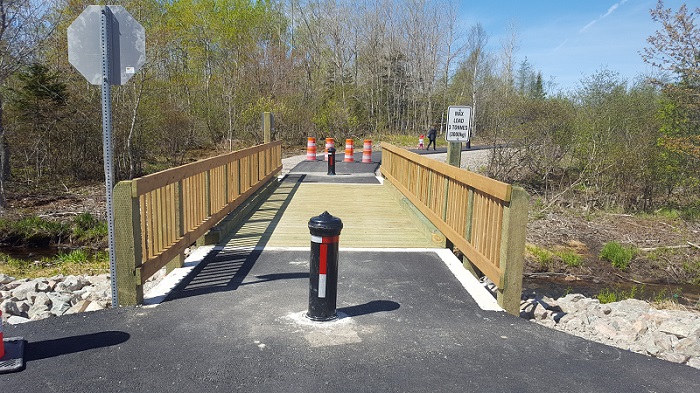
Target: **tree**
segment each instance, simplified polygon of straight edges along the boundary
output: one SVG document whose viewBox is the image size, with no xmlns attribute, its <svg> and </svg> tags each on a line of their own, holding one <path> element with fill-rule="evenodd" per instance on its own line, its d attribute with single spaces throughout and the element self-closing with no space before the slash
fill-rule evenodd
<svg viewBox="0 0 700 393">
<path fill-rule="evenodd" d="M 22 0 L 0 0 L 0 86 L 4 86 L 10 77 L 23 66 L 29 63 L 42 42 L 52 31 L 55 23 L 47 17 L 53 9 L 51 1 L 38 2 Z M 6 137 L 3 123 L 2 96 L 0 96 L 0 212 L 6 205 L 6 182 L 10 176 L 10 149 Z"/>
<path fill-rule="evenodd" d="M 62 129 L 61 125 L 66 117 L 65 109 L 67 100 L 67 91 L 66 86 L 60 79 L 58 74 L 50 71 L 47 67 L 41 64 L 35 63 L 17 73 L 18 88 L 10 88 L 9 109 L 19 120 L 13 128 L 10 136 L 16 153 L 20 153 L 25 160 L 23 167 L 25 174 L 26 181 L 39 180 L 47 170 L 58 171 L 60 164 L 56 158 L 63 156 L 59 153 L 63 148 L 62 140 L 65 135 Z"/>
<path fill-rule="evenodd" d="M 659 0 L 655 8 L 650 11 L 651 16 L 654 21 L 661 24 L 661 29 L 647 39 L 650 46 L 646 47 L 642 55 L 643 60 L 663 71 L 670 72 L 674 77 L 671 82 L 655 81 L 663 86 L 666 94 L 670 101 L 662 115 L 667 121 L 663 128 L 665 136 L 659 142 L 671 151 L 682 154 L 699 163 L 700 157 L 700 29 L 695 20 L 700 11 L 700 6 L 689 12 L 685 3 L 675 13 L 669 8 L 665 8 L 663 1 Z"/>
</svg>

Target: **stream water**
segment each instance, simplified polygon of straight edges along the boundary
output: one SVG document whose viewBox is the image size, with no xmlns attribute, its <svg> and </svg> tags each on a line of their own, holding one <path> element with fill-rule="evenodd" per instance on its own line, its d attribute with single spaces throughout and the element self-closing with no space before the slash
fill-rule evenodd
<svg viewBox="0 0 700 393">
<path fill-rule="evenodd" d="M 616 294 L 624 299 L 632 293 L 634 298 L 655 302 L 670 300 L 685 306 L 700 309 L 700 285 L 649 283 L 642 284 L 624 281 L 604 281 L 582 280 L 569 281 L 562 277 L 548 276 L 525 276 L 523 283 L 523 293 L 528 294 L 534 292 L 540 295 L 545 295 L 554 299 L 564 296 L 569 293 L 579 293 L 589 297 L 596 298 L 601 291 L 606 290 Z"/>
<path fill-rule="evenodd" d="M 4 254 L 13 258 L 33 261 L 56 256 L 60 252 L 65 252 L 66 249 L 54 247 L 24 247 L 4 246 L 0 245 L 0 254 Z"/>
</svg>

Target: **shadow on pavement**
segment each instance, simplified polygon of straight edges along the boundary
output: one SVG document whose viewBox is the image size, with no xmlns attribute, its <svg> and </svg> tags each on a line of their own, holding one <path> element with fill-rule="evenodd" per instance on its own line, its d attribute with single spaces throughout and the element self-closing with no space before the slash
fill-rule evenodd
<svg viewBox="0 0 700 393">
<path fill-rule="evenodd" d="M 166 301 L 211 293 L 237 290 L 256 262 L 269 239 L 303 180 L 306 175 L 288 176 L 271 196 L 246 220 L 239 226 L 233 230 L 223 250 L 208 257 L 197 266 L 189 277 L 184 280 L 171 292 Z M 237 234 L 244 227 L 245 233 Z"/>
<path fill-rule="evenodd" d="M 25 359 L 27 362 L 50 358 L 100 348 L 117 345 L 127 341 L 131 338 L 129 334 L 121 331 L 106 331 L 104 332 L 60 338 L 58 339 L 34 342 L 28 342 L 25 348 Z"/>
<path fill-rule="evenodd" d="M 337 309 L 338 312 L 345 314 L 350 317 L 365 315 L 382 312 L 387 312 L 396 310 L 400 308 L 400 304 L 393 301 L 379 300 L 375 300 L 364 304 L 353 306 L 345 307 Z"/>
<path fill-rule="evenodd" d="M 241 285 L 250 285 L 268 282 L 280 280 L 299 279 L 308 279 L 310 274 L 308 273 L 280 273 L 276 274 L 257 275 L 254 277 L 258 280 L 240 284 Z"/>
</svg>

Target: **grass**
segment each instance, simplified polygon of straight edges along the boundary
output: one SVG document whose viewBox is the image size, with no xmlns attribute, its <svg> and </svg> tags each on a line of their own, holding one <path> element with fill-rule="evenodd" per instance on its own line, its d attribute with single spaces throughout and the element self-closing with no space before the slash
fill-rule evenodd
<svg viewBox="0 0 700 393">
<path fill-rule="evenodd" d="M 700 285 L 700 260 L 696 260 L 694 261 L 690 261 L 684 262 L 682 266 L 683 270 L 690 278 L 690 282 L 694 285 Z"/>
<path fill-rule="evenodd" d="M 563 263 L 570 267 L 577 267 L 583 265 L 583 257 L 575 251 L 568 249 L 551 251 L 535 245 L 527 244 L 526 249 L 534 258 L 539 264 L 541 269 L 549 269 L 554 263 L 557 257 L 561 259 Z"/>
<path fill-rule="evenodd" d="M 577 267 L 583 265 L 583 257 L 574 251 L 570 250 L 563 250 L 561 251 L 555 251 L 555 254 L 560 257 L 565 264 L 570 267 Z"/>
<path fill-rule="evenodd" d="M 671 220 L 675 220 L 680 219 L 693 222 L 700 221 L 700 202 L 695 203 L 680 207 L 671 207 L 669 206 L 661 208 L 653 212 L 653 214 L 649 215 L 652 219 L 653 218 L 659 217 Z"/>
<path fill-rule="evenodd" d="M 70 232 L 70 225 L 55 221 L 51 221 L 35 216 L 29 216 L 16 221 L 4 219 L 0 220 L 0 237 L 8 240 L 11 242 L 20 242 L 27 243 L 40 242 L 46 239 L 64 239 Z"/>
<path fill-rule="evenodd" d="M 531 244 L 527 244 L 526 249 L 535 259 L 539 264 L 541 269 L 546 270 L 551 266 L 554 261 L 554 254 L 548 250 Z"/>
<path fill-rule="evenodd" d="M 636 253 L 636 249 L 634 247 L 624 246 L 614 241 L 606 243 L 601 251 L 600 255 L 600 259 L 609 261 L 615 267 L 621 270 L 626 270 Z"/>
<path fill-rule="evenodd" d="M 648 289 L 645 284 L 640 286 L 634 285 L 627 290 L 621 289 L 614 289 L 604 288 L 600 290 L 596 297 L 602 305 L 603 304 L 621 301 L 629 299 L 642 299 L 656 304 L 660 308 L 676 308 L 680 305 L 679 301 L 682 295 L 682 289 L 678 288 L 671 290 L 667 288 L 663 288 L 657 292 L 653 293 L 648 293 Z"/>
<path fill-rule="evenodd" d="M 631 287 L 628 291 L 622 290 L 611 290 L 607 288 L 603 288 L 596 297 L 600 302 L 602 304 L 610 303 L 624 300 L 629 299 L 635 299 L 643 295 L 645 289 L 643 285 L 641 288 L 635 285 Z"/>
<path fill-rule="evenodd" d="M 45 258 L 35 261 L 20 259 L 11 257 L 5 254 L 0 253 L 0 272 L 15 278 L 30 278 L 49 277 L 60 274 L 67 275 L 71 275 L 90 274 L 88 275 L 100 274 L 109 272 L 109 258 L 108 253 L 103 251 L 97 252 L 88 252 L 82 249 L 78 249 L 67 253 L 60 253 L 54 258 Z"/>
<path fill-rule="evenodd" d="M 20 245 L 43 245 L 69 243 L 76 245 L 94 245 L 104 243 L 107 236 L 107 223 L 98 219 L 89 213 L 81 213 L 71 221 L 64 221 L 50 220 L 36 216 L 31 216 L 16 220 L 0 219 L 0 238 L 4 243 Z"/>
<path fill-rule="evenodd" d="M 109 258 L 107 252 L 92 252 L 91 248 L 103 248 L 107 234 L 107 224 L 89 213 L 81 213 L 71 220 L 62 222 L 35 216 L 26 217 L 19 220 L 0 220 L 0 238 L 6 243 L 21 245 L 37 245 L 41 247 L 46 246 L 69 243 L 75 246 L 88 246 L 67 252 L 59 252 L 55 257 L 45 257 L 39 260 L 27 260 L 15 258 L 5 254 L 0 254 L 0 272 L 16 278 L 29 278 L 48 277 L 60 274 L 68 275 L 73 274 L 97 274 L 109 272 Z"/>
</svg>

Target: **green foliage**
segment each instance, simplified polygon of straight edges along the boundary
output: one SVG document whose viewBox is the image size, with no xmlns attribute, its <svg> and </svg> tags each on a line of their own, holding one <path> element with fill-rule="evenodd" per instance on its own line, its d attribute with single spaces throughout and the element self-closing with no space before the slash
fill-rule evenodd
<svg viewBox="0 0 700 393">
<path fill-rule="evenodd" d="M 0 219 L 0 238 L 6 239 L 10 242 L 29 243 L 47 243 L 52 240 L 57 241 L 63 240 L 70 231 L 70 229 L 68 225 L 55 221 L 51 221 L 35 216 L 31 216 L 15 221 Z"/>
<path fill-rule="evenodd" d="M 108 234 L 108 227 L 106 221 L 100 221 L 89 213 L 85 212 L 80 214 L 74 219 L 72 231 L 72 237 L 79 242 L 87 244 L 104 241 Z"/>
<path fill-rule="evenodd" d="M 271 109 L 275 114 L 275 138 L 302 147 L 306 136 L 358 139 L 379 133 L 406 137 L 399 145 L 413 148 L 429 124 L 442 121 L 447 105 L 474 105 L 475 143 L 499 146 L 489 160 L 488 176 L 525 185 L 543 198 L 542 211 L 564 200 L 590 208 L 609 207 L 648 211 L 674 203 L 680 207 L 695 204 L 700 190 L 700 161 L 695 154 L 700 120 L 697 102 L 698 68 L 693 45 L 698 31 L 680 29 L 698 17 L 681 9 L 678 18 L 662 10 L 653 11 L 651 18 L 665 26 L 659 37 L 649 40 L 648 62 L 675 73 L 678 78 L 660 88 L 648 82 L 631 83 L 612 70 L 602 70 L 584 78 L 576 92 L 555 94 L 537 66 L 526 60 L 513 68 L 511 53 L 492 53 L 488 47 L 488 35 L 479 22 L 462 38 L 448 27 L 436 33 L 433 27 L 439 25 L 445 2 L 406 2 L 397 8 L 393 2 L 296 2 L 290 10 L 288 2 L 237 0 L 122 1 L 148 32 L 147 65 L 126 85 L 113 88 L 114 158 L 118 179 L 137 176 L 188 162 L 196 157 L 260 143 L 260 113 Z M 86 88 L 84 79 L 65 62 L 66 27 L 85 8 L 81 2 L 58 2 L 49 16 L 61 18 L 54 34 L 33 58 L 38 64 L 3 63 L 9 68 L 26 67 L 3 82 L 7 97 L 4 114 L 9 149 L 13 152 L 12 177 L 34 187 L 45 184 L 48 178 L 102 180 L 100 114 L 98 89 Z M 445 57 L 439 48 L 459 48 Z M 389 26 L 378 15 L 393 15 Z M 53 19 L 39 21 L 42 26 L 52 26 Z M 682 55 L 684 63 L 672 61 Z"/>
<path fill-rule="evenodd" d="M 57 261 L 61 263 L 84 263 L 88 261 L 88 253 L 84 250 L 80 249 L 76 249 L 71 251 L 67 253 L 60 252 L 56 257 Z"/>
<path fill-rule="evenodd" d="M 577 267 L 583 265 L 583 257 L 577 253 L 571 250 L 563 250 L 561 251 L 555 251 L 555 254 L 560 257 L 565 264 L 570 267 Z"/>
<path fill-rule="evenodd" d="M 64 243 L 70 239 L 75 244 L 92 244 L 104 242 L 108 232 L 107 223 L 99 220 L 89 213 L 82 213 L 75 217 L 72 223 L 49 220 L 35 216 L 26 217 L 16 221 L 0 219 L 0 239 L 7 243 L 21 245 L 44 245 Z"/>
<path fill-rule="evenodd" d="M 634 247 L 627 247 L 613 241 L 606 243 L 601 251 L 600 256 L 601 259 L 609 261 L 615 267 L 621 270 L 625 270 L 629 265 L 629 264 L 634 257 L 636 252 Z"/>
<path fill-rule="evenodd" d="M 530 254 L 534 256 L 535 260 L 539 263 L 541 269 L 547 269 L 551 266 L 554 261 L 554 254 L 548 250 L 531 244 L 527 244 L 526 249 Z"/>
<path fill-rule="evenodd" d="M 98 252 L 92 252 L 82 249 L 77 249 L 66 253 L 59 253 L 55 258 L 43 258 L 37 261 L 20 259 L 11 257 L 6 254 L 0 253 L 0 272 L 16 278 L 29 278 L 48 277 L 59 274 L 97 274 L 106 273 L 109 269 L 109 258 L 108 253 L 102 251 Z"/>
<path fill-rule="evenodd" d="M 695 285 L 700 285 L 700 259 L 696 260 L 691 260 L 684 262 L 682 266 L 683 270 L 689 277 L 689 282 Z"/>
<path fill-rule="evenodd" d="M 549 269 L 555 262 L 557 257 L 561 259 L 568 267 L 580 267 L 583 263 L 583 257 L 574 251 L 568 249 L 551 251 L 531 244 L 526 244 L 526 249 L 529 254 L 533 256 L 535 260 L 539 263 L 541 269 Z"/>
<path fill-rule="evenodd" d="M 616 293 L 606 288 L 605 288 L 600 291 L 596 297 L 599 300 L 601 304 L 605 304 L 614 302 L 618 301 L 618 298 Z"/>
<path fill-rule="evenodd" d="M 601 289 L 596 297 L 600 302 L 602 304 L 610 303 L 624 300 L 629 299 L 635 299 L 643 296 L 645 290 L 645 286 L 639 287 L 634 285 L 627 291 L 619 289 L 613 290 L 606 288 Z"/>
</svg>

